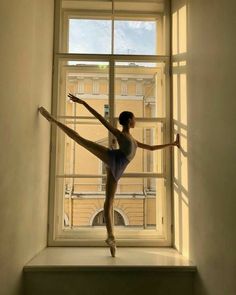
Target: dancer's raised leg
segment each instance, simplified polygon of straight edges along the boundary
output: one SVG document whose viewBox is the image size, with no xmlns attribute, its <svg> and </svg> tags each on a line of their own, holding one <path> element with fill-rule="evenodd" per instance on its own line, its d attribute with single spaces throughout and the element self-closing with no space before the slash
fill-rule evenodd
<svg viewBox="0 0 236 295">
<path fill-rule="evenodd" d="M 39 110 L 42 115 L 50 122 L 54 123 L 61 129 L 71 138 L 79 144 L 88 150 L 100 159 L 105 163 L 109 165 L 108 149 L 100 145 L 86 139 L 80 136 L 77 132 L 58 121 L 44 108 L 40 106 Z M 115 244 L 112 221 L 112 207 L 117 186 L 117 182 L 114 178 L 109 168 L 107 170 L 106 197 L 104 207 L 104 214 L 108 236 L 106 242 L 110 247 L 111 254 L 114 258 L 116 249 Z"/>
<path fill-rule="evenodd" d="M 108 151 L 109 149 L 96 143 L 86 139 L 80 136 L 76 131 L 72 129 L 60 122 L 55 119 L 45 108 L 41 107 L 40 106 L 39 110 L 42 115 L 50 122 L 54 123 L 62 130 L 71 138 L 79 144 L 92 153 L 96 156 L 106 164 L 109 164 L 109 158 Z"/>
</svg>

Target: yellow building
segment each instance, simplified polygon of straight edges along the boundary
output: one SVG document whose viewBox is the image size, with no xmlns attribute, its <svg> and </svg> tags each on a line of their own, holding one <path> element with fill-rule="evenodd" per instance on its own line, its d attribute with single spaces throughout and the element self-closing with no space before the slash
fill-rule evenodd
<svg viewBox="0 0 236 295">
<path fill-rule="evenodd" d="M 79 226 L 95 226 L 104 225 L 103 206 L 105 195 L 105 189 L 106 173 L 104 165 L 101 161 L 82 147 L 74 143 L 69 137 L 65 137 L 64 173 L 69 175 L 88 174 L 88 178 L 66 178 L 65 183 L 64 218 L 64 226 L 72 228 Z M 158 85 L 161 85 L 161 79 L 157 74 L 157 68 L 131 63 L 116 66 L 115 75 L 115 118 L 124 110 L 132 111 L 137 118 L 155 118 L 157 111 L 156 94 Z M 114 224 L 122 226 L 151 227 L 156 225 L 156 180 L 147 178 L 120 178 L 114 204 Z M 89 65 L 85 63 L 80 65 L 71 65 L 66 73 L 67 78 L 66 93 L 71 92 L 84 100 L 106 118 L 109 119 L 109 90 L 108 67 L 103 65 Z M 118 148 L 117 144 L 114 138 L 109 139 L 108 131 L 98 120 L 91 118 L 91 114 L 81 105 L 75 104 L 67 100 L 64 115 L 71 116 L 71 120 L 67 119 L 68 126 L 75 129 L 80 135 L 107 147 Z M 156 172 L 156 165 L 158 156 L 147 150 L 138 149 L 136 156 L 132 162 L 127 168 L 125 172 Z M 154 128 L 139 127 L 134 129 L 132 134 L 137 140 L 150 144 L 154 144 L 156 136 L 161 134 L 161 124 Z M 101 175 L 92 179 L 91 175 Z M 120 128 L 116 120 L 115 124 Z M 161 98 L 158 103 L 161 104 Z"/>
</svg>

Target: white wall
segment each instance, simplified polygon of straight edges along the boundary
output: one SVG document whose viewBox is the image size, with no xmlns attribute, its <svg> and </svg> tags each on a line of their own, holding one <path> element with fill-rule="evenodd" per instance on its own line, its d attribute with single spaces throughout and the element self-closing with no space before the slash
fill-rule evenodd
<svg viewBox="0 0 236 295">
<path fill-rule="evenodd" d="M 179 10 L 183 5 L 187 4 L 187 47 L 185 52 L 174 57 L 182 59 L 187 61 L 187 66 L 177 68 L 178 74 L 186 74 L 186 95 L 179 91 L 176 96 L 176 108 L 180 108 L 175 125 L 175 129 L 182 132 L 183 149 L 181 154 L 177 154 L 175 177 L 176 195 L 175 210 L 177 235 L 176 236 L 176 246 L 187 255 L 196 263 L 199 273 L 196 280 L 196 295 L 236 295 L 236 236 L 235 232 L 236 226 L 236 183 L 235 179 L 236 159 L 236 39 L 235 29 L 236 25 L 236 2 L 232 0 L 225 1 L 219 0 L 172 0 L 172 12 Z M 186 108 L 187 117 L 184 125 L 181 119 L 181 108 L 184 104 Z M 183 214 L 183 203 L 184 209 L 187 214 Z M 177 87 L 181 88 L 181 81 Z"/>
<path fill-rule="evenodd" d="M 53 0 L 15 0 L 11 1 L 1 1 L 0 8 L 0 17 L 1 21 L 0 32 L 1 43 L 0 48 L 0 97 L 1 101 L 0 114 L 0 136 L 1 140 L 0 153 L 0 185 L 1 189 L 0 206 L 1 225 L 0 230 L 1 241 L 0 246 L 0 295 L 11 295 L 20 294 L 22 282 L 22 268 L 29 259 L 46 246 L 47 240 L 48 181 L 49 171 L 49 140 L 50 130 L 48 124 L 39 117 L 37 111 L 38 105 L 43 105 L 50 110 L 51 104 L 51 78 L 53 34 Z"/>
</svg>

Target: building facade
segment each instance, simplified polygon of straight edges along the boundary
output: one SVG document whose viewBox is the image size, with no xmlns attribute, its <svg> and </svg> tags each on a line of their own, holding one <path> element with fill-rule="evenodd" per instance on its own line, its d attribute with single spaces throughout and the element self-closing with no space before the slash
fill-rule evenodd
<svg viewBox="0 0 236 295">
<path fill-rule="evenodd" d="M 89 176 L 65 178 L 64 188 L 64 224 L 65 228 L 104 226 L 103 206 L 105 195 L 106 167 L 101 161 L 82 147 L 73 142 L 69 137 L 65 136 L 64 165 L 63 164 L 64 173 L 68 175 L 78 175 L 82 173 Z M 161 100 L 160 89 L 162 85 L 162 69 L 155 66 L 148 66 L 144 64 L 127 63 L 116 67 L 115 86 L 115 125 L 120 129 L 117 118 L 122 111 L 126 110 L 131 111 L 139 118 L 154 118 L 161 109 Z M 156 216 L 157 180 L 153 178 L 120 178 L 114 203 L 114 224 L 118 226 L 135 227 L 156 227 Z M 66 93 L 70 92 L 84 100 L 102 115 L 109 120 L 109 100 L 108 96 L 109 90 L 108 67 L 104 65 L 90 65 L 85 63 L 67 66 L 64 73 L 66 84 Z M 70 128 L 74 128 L 81 136 L 110 148 L 118 148 L 115 138 L 109 139 L 108 131 L 97 119 L 91 120 L 91 114 L 81 105 L 65 100 L 64 114 L 67 118 L 66 122 Z M 125 172 L 157 172 L 161 167 L 162 156 L 161 152 L 152 152 L 138 148 L 136 156 L 127 168 Z M 131 131 L 134 138 L 140 141 L 151 145 L 162 141 L 162 124 L 157 124 L 149 127 L 141 124 Z M 91 177 L 94 175 L 100 175 L 100 177 Z M 68 119 L 71 115 L 72 120 Z"/>
</svg>

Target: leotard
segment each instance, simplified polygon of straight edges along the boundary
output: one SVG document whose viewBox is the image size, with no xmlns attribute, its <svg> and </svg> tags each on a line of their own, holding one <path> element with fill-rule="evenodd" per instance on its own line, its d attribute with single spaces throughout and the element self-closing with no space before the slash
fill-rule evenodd
<svg viewBox="0 0 236 295">
<path fill-rule="evenodd" d="M 116 181 L 118 181 L 122 175 L 125 169 L 130 162 L 134 157 L 136 153 L 137 145 L 137 143 L 135 139 L 130 135 L 125 134 L 121 132 L 120 133 L 117 137 L 117 140 L 119 145 L 119 149 L 109 149 L 108 154 L 109 152 L 109 167 Z"/>
</svg>

